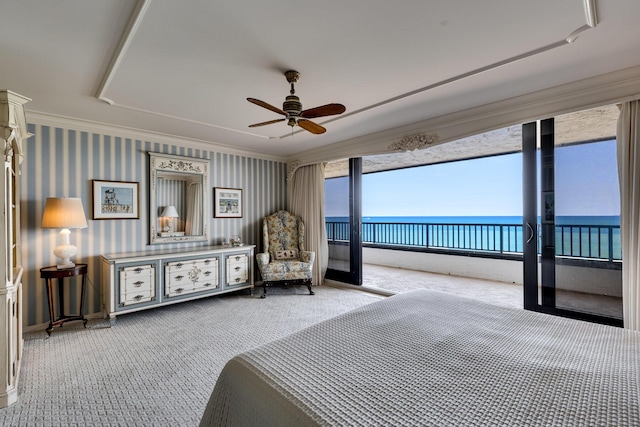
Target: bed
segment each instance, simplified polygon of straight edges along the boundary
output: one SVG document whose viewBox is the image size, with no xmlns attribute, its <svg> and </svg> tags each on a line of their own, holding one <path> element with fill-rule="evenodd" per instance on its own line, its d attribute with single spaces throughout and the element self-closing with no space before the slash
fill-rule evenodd
<svg viewBox="0 0 640 427">
<path fill-rule="evenodd" d="M 218 379 L 201 420 L 201 426 L 302 426 L 313 425 L 424 426 L 463 425 L 548 426 L 553 425 L 640 426 L 640 334 L 628 330 L 492 305 L 435 291 L 419 290 L 396 295 L 349 312 L 234 357 L 225 366 Z"/>
</svg>

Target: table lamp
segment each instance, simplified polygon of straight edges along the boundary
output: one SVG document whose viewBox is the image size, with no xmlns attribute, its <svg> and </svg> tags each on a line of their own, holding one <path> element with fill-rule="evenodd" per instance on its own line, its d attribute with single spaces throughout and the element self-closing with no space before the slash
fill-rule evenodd
<svg viewBox="0 0 640 427">
<path fill-rule="evenodd" d="M 179 215 L 174 205 L 170 205 L 165 207 L 161 215 L 163 217 L 167 218 L 165 224 L 164 232 L 174 232 L 174 222 L 173 218 L 178 218 Z"/>
<path fill-rule="evenodd" d="M 42 219 L 42 228 L 60 228 L 60 244 L 54 248 L 53 253 L 62 260 L 57 265 L 57 269 L 62 269 L 75 267 L 75 264 L 69 259 L 77 254 L 78 250 L 76 246 L 70 244 L 69 236 L 71 228 L 87 228 L 87 223 L 81 198 L 47 198 Z"/>
</svg>

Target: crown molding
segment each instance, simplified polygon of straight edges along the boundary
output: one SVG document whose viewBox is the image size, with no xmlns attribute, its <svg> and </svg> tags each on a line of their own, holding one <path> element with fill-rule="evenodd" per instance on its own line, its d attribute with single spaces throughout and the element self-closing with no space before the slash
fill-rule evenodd
<svg viewBox="0 0 640 427">
<path fill-rule="evenodd" d="M 640 66 L 637 66 L 522 95 L 394 128 L 346 140 L 296 154 L 287 160 L 298 160 L 300 166 L 316 163 L 370 155 L 384 154 L 396 151 L 391 145 L 395 142 L 423 134 L 437 135 L 438 139 L 431 144 L 432 146 L 493 130 L 524 123 L 557 115 L 640 98 Z"/>
<path fill-rule="evenodd" d="M 189 138 L 179 136 L 144 130 L 73 118 L 30 110 L 27 110 L 27 117 L 29 123 L 74 130 L 108 135 L 116 137 L 128 138 L 160 143 L 168 144 L 180 147 L 199 149 L 214 152 L 267 160 L 281 162 L 287 162 L 285 157 L 266 155 L 262 153 L 240 149 L 236 147 L 215 143 L 208 141 Z"/>
</svg>

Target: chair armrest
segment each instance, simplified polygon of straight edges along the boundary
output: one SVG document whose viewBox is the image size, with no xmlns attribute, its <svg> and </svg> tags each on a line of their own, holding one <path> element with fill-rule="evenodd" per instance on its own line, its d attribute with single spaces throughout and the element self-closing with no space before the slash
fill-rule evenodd
<svg viewBox="0 0 640 427">
<path fill-rule="evenodd" d="M 258 266 L 263 266 L 269 264 L 270 260 L 270 255 L 267 251 L 267 253 L 257 253 L 256 255 L 256 259 Z"/>
<path fill-rule="evenodd" d="M 313 264 L 315 259 L 315 252 L 309 251 L 300 251 L 300 260 L 303 262 Z"/>
</svg>

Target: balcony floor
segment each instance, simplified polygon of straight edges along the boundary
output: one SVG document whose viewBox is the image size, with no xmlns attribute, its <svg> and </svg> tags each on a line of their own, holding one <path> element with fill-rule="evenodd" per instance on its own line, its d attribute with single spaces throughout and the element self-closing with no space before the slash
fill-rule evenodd
<svg viewBox="0 0 640 427">
<path fill-rule="evenodd" d="M 421 288 L 437 290 L 471 298 L 497 305 L 523 309 L 523 285 L 488 280 L 455 276 L 370 264 L 363 264 L 363 287 L 385 290 L 394 293 L 398 293 Z M 556 296 L 558 306 L 588 313 L 595 313 L 612 317 L 622 318 L 622 304 L 621 299 L 607 296 L 564 291 L 558 291 Z"/>
<path fill-rule="evenodd" d="M 363 264 L 363 286 L 398 293 L 421 288 L 436 290 L 476 299 L 493 304 L 517 308 L 523 308 L 523 293 L 521 285 L 487 280 L 455 276 L 370 264 Z"/>
</svg>

